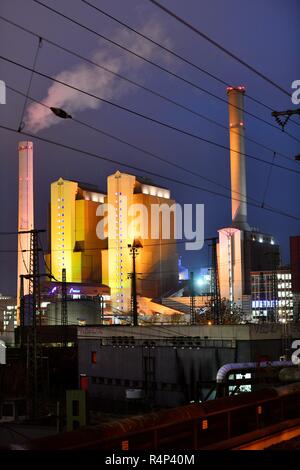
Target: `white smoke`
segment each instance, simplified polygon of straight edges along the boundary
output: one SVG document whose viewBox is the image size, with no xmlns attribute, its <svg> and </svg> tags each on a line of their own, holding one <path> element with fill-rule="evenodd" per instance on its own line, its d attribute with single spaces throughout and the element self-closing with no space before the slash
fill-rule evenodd
<svg viewBox="0 0 300 470">
<path fill-rule="evenodd" d="M 105 99 L 117 98 L 131 92 L 137 92 L 138 88 L 119 78 L 95 66 L 83 62 L 59 73 L 54 78 L 87 92 Z M 68 113 L 75 116 L 75 113 L 88 109 L 98 109 L 103 102 L 61 84 L 54 82 L 49 88 L 46 97 L 41 101 L 48 106 L 62 108 Z M 120 51 L 117 47 L 113 49 L 114 55 L 102 47 L 92 54 L 91 60 L 115 72 L 135 80 L 143 85 L 142 70 L 145 65 L 144 61 L 133 56 L 125 51 Z M 124 31 L 114 36 L 114 40 L 140 55 L 150 59 L 156 58 L 160 64 L 169 63 L 171 59 L 168 54 L 161 54 L 158 47 L 128 31 Z M 28 106 L 25 118 L 26 129 L 35 133 L 60 122 L 58 118 L 47 108 L 37 103 L 32 103 Z M 152 20 L 143 27 L 142 32 L 170 48 L 170 42 L 160 25 Z"/>
</svg>

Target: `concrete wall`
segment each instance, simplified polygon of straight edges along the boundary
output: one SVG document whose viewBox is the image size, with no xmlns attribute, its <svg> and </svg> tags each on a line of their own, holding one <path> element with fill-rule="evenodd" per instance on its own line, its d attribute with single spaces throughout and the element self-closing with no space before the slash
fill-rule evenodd
<svg viewBox="0 0 300 470">
<path fill-rule="evenodd" d="M 79 322 L 86 322 L 86 324 L 94 324 L 92 325 L 100 324 L 101 319 L 100 310 L 100 303 L 91 299 L 83 300 L 85 299 L 73 299 L 75 300 L 68 299 L 67 303 L 68 321 L 68 325 L 79 325 Z M 48 305 L 46 310 L 47 320 L 48 325 L 61 325 L 61 302 L 57 300 L 57 303 L 52 303 Z"/>
<path fill-rule="evenodd" d="M 213 385 L 218 369 L 224 364 L 236 362 L 253 362 L 278 360 L 283 354 L 282 324 L 266 324 L 264 325 L 185 326 L 151 327 L 94 327 L 78 328 L 78 340 L 79 374 L 86 374 L 90 379 L 90 397 L 98 402 L 98 406 L 109 407 L 114 403 L 126 403 L 126 389 L 146 389 L 146 369 L 153 368 L 153 374 L 148 373 L 148 380 L 156 383 L 156 390 L 148 397 L 157 407 L 176 406 L 193 400 L 204 399 Z M 289 349 L 294 338 L 300 338 L 300 324 L 289 324 L 286 339 Z M 96 363 L 91 363 L 91 351 L 96 351 Z"/>
<path fill-rule="evenodd" d="M 145 389 L 146 383 L 145 360 L 154 368 L 153 380 L 156 384 L 156 389 L 153 396 L 153 403 L 158 406 L 166 407 L 175 406 L 197 399 L 203 399 L 212 386 L 212 382 L 215 378 L 217 371 L 221 365 L 235 360 L 235 349 L 229 347 L 183 348 L 165 347 L 161 346 L 147 348 L 139 345 L 133 347 L 119 346 L 99 346 L 99 340 L 79 340 L 79 373 L 88 375 L 90 379 L 89 384 L 90 398 L 98 398 L 103 407 L 110 405 L 112 401 L 125 402 L 127 389 Z M 97 364 L 91 364 L 91 351 L 97 351 Z"/>
</svg>

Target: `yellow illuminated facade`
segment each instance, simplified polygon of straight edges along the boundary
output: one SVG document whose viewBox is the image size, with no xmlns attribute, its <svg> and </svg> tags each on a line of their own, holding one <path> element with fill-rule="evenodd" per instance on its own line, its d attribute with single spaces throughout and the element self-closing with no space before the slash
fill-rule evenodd
<svg viewBox="0 0 300 470">
<path fill-rule="evenodd" d="M 130 174 L 117 172 L 107 178 L 107 195 L 96 190 L 87 185 L 61 178 L 51 184 L 51 229 L 50 252 L 46 259 L 53 275 L 60 282 L 62 278 L 62 269 L 66 269 L 67 282 L 100 283 L 108 285 L 111 290 L 111 299 L 114 314 L 120 312 L 128 313 L 131 309 L 131 277 L 133 262 L 129 247 L 135 239 L 139 240 L 143 247 L 139 249 L 136 259 L 137 291 L 139 296 L 154 299 L 178 287 L 178 261 L 174 231 L 175 222 L 174 209 L 175 202 L 170 197 L 170 191 Z M 163 234 L 164 210 L 169 218 L 169 232 L 165 238 Z M 98 224 L 103 224 L 105 237 L 99 238 Z M 154 223 L 153 206 L 158 208 L 158 216 Z M 99 207 L 103 209 L 99 213 Z"/>
<path fill-rule="evenodd" d="M 108 177 L 107 190 L 108 216 L 108 253 L 103 255 L 103 259 L 107 256 L 107 271 L 103 276 L 103 282 L 110 286 L 112 305 L 114 312 L 130 312 L 131 290 L 132 257 L 128 245 L 133 243 L 134 239 L 138 239 L 144 248 L 140 248 L 136 260 L 137 284 L 137 293 L 143 297 L 156 298 L 172 289 L 176 289 L 178 280 L 178 260 L 174 235 L 174 225 L 175 221 L 174 214 L 170 210 L 170 232 L 167 239 L 162 239 L 162 214 L 158 218 L 158 224 L 153 222 L 152 206 L 160 207 L 162 204 L 167 210 L 176 203 L 170 199 L 170 191 L 147 182 L 132 175 L 118 172 Z"/>
<path fill-rule="evenodd" d="M 95 188 L 72 181 L 65 180 L 61 178 L 51 184 L 51 231 L 50 254 L 47 258 L 51 265 L 51 271 L 55 278 L 60 281 L 62 277 L 62 269 L 66 268 L 66 274 L 67 282 L 96 282 L 100 283 L 102 281 L 101 250 L 107 248 L 107 241 L 99 239 L 96 234 L 96 227 L 100 217 L 97 217 L 96 212 L 99 205 L 104 203 L 105 194 L 98 192 Z"/>
</svg>

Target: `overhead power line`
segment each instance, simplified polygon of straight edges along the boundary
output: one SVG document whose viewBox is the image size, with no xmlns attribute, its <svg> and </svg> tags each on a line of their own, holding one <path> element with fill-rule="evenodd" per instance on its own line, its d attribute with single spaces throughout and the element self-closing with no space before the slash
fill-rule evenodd
<svg viewBox="0 0 300 470">
<path fill-rule="evenodd" d="M 230 83 L 212 73 L 188 59 L 162 44 L 145 34 L 141 32 L 124 22 L 102 9 L 86 0 L 81 0 L 81 1 L 95 10 L 126 28 L 131 31 L 155 45 L 161 49 L 177 58 L 201 72 L 212 78 L 221 84 L 227 86 L 231 85 Z M 260 104 L 269 110 L 273 110 L 271 107 L 254 98 L 253 98 L 247 93 L 247 97 L 254 100 L 256 103 Z"/>
<path fill-rule="evenodd" d="M 102 130 L 85 122 L 72 117 L 73 116 L 68 115 L 73 121 L 91 130 L 106 136 L 127 146 L 148 155 L 173 167 L 179 169 L 204 180 L 219 187 L 221 187 L 229 191 L 231 191 L 230 187 L 222 184 L 217 181 L 207 177 L 197 172 L 190 170 L 188 166 L 182 166 L 175 163 L 143 148 L 139 147 L 112 134 Z M 28 98 L 34 102 L 52 111 L 54 108 L 43 103 L 27 95 Z M 11 90 L 16 93 L 22 96 L 26 96 L 22 91 L 17 90 L 6 83 L 6 88 Z M 245 198 L 247 195 L 234 191 L 235 195 Z M 260 201 L 248 195 L 248 200 L 251 200 L 257 203 L 261 202 Z M 265 191 L 265 196 L 266 194 L 267 188 Z M 270 170 L 273 168 L 270 166 Z M 272 161 L 274 161 L 274 157 Z"/>
<path fill-rule="evenodd" d="M 0 15 L 0 19 L 27 33 L 32 35 L 57 48 L 76 57 L 113 75 L 141 89 L 150 93 L 155 96 L 168 102 L 209 122 L 227 131 L 228 131 L 228 127 L 191 108 L 163 95 L 156 91 L 138 83 L 136 81 L 129 79 L 123 75 L 115 72 L 107 67 L 102 65 L 75 52 L 36 33 Z M 269 151 L 273 153 L 276 151 L 277 155 L 290 161 L 294 160 L 284 154 L 279 152 L 245 135 L 246 140 L 255 144 L 264 149 Z"/>
<path fill-rule="evenodd" d="M 179 16 L 156 0 L 149 0 L 150 2 L 158 7 L 166 13 L 171 16 L 179 22 L 207 41 L 227 55 L 229 56 L 268 83 L 286 95 L 290 97 L 290 93 L 271 79 L 261 72 L 227 49 L 216 41 L 211 38 L 207 35 Z"/>
<path fill-rule="evenodd" d="M 170 161 L 147 150 L 139 147 L 128 142 L 116 136 L 88 124 L 72 117 L 73 121 L 90 129 L 124 144 L 134 149 L 142 152 L 165 163 L 182 170 L 187 172 L 217 186 L 225 189 L 231 192 L 231 188 L 216 181 L 210 178 L 204 176 L 198 173 L 188 169 L 187 167 L 183 167 Z M 33 98 L 28 96 L 29 99 L 50 110 L 53 108 Z M 7 88 L 22 96 L 26 95 L 25 94 L 6 84 Z M 251 200 L 259 204 L 258 200 L 248 195 L 248 200 Z M 245 195 L 237 192 L 234 193 L 240 196 L 245 197 Z M 267 189 L 266 187 L 265 192 L 266 196 Z M 270 170 L 273 168 L 270 166 Z M 260 206 L 264 206 L 264 203 Z M 273 159 L 274 162 L 274 156 Z"/>
<path fill-rule="evenodd" d="M 28 95 L 30 91 L 31 86 L 35 68 L 36 66 L 39 53 L 42 43 L 42 42 L 41 38 L 38 38 L 38 42 L 36 51 L 33 62 L 33 69 L 31 73 L 29 83 L 28 82 L 27 94 L 25 95 L 25 99 L 20 119 L 19 129 L 21 130 L 23 127 L 23 120 L 26 107 L 28 99 Z"/>
<path fill-rule="evenodd" d="M 224 99 L 190 81 L 179 75 L 143 56 L 129 49 L 123 45 L 96 31 L 83 24 L 78 21 L 47 5 L 38 0 L 32 0 L 36 3 L 52 12 L 76 25 L 89 32 L 101 38 L 125 51 L 142 60 L 150 64 L 172 76 L 193 87 L 198 90 L 211 96 L 224 103 L 228 104 L 227 100 Z M 243 111 L 248 115 L 261 122 L 262 122 L 278 131 L 281 131 L 278 127 L 262 118 L 248 111 Z M 300 141 L 293 135 L 287 132 L 284 133 L 292 139 L 300 143 Z"/>
<path fill-rule="evenodd" d="M 100 13 L 105 16 L 131 31 L 155 45 L 166 52 L 189 65 L 223 85 L 227 86 L 231 86 L 233 84 L 228 82 L 196 64 L 190 60 L 164 45 L 156 41 L 152 38 L 145 34 L 141 32 L 102 9 L 86 0 L 80 0 L 84 3 Z M 266 104 L 260 100 L 252 96 L 247 93 L 246 97 L 256 103 L 271 111 L 273 110 L 272 107 Z M 298 122 L 291 121 L 296 125 L 300 126 Z"/>
<path fill-rule="evenodd" d="M 230 196 L 209 189 L 184 181 L 168 176 L 164 175 L 132 165 L 91 152 L 84 150 L 43 137 L 37 136 L 27 132 L 22 131 L 18 131 L 10 127 L 4 125 L 0 125 L 1 129 L 14 133 L 24 135 L 31 138 L 63 148 L 80 154 L 80 155 L 84 154 L 90 157 L 94 158 L 128 168 L 141 172 L 145 174 L 145 173 L 170 182 L 182 185 L 189 188 L 195 189 L 228 199 L 231 199 Z M 300 217 L 287 213 L 278 209 L 273 208 L 265 205 L 263 209 L 264 210 L 297 220 L 300 220 Z M 249 202 L 249 205 L 262 209 L 261 205 L 257 205 L 252 202 Z"/>
<path fill-rule="evenodd" d="M 119 137 L 73 117 L 69 116 L 75 122 L 91 130 L 106 136 L 131 148 L 138 151 L 150 156 L 171 166 L 186 172 L 192 175 L 200 178 L 212 184 L 214 184 L 227 190 L 231 192 L 231 188 L 201 174 L 190 169 L 186 166 L 182 166 L 175 163 L 171 161 L 145 149 L 135 145 Z M 53 108 L 40 101 L 28 96 L 30 100 L 48 109 L 50 112 Z M 22 96 L 26 94 L 12 87 L 6 83 L 6 88 Z M 245 195 L 235 191 L 235 194 L 245 197 Z M 247 197 L 258 203 L 259 201 L 249 196 Z"/>
<path fill-rule="evenodd" d="M 244 156 L 260 162 L 266 165 L 272 165 L 290 172 L 300 174 L 300 171 L 275 163 L 271 163 L 254 155 L 246 153 L 242 153 L 236 150 L 232 150 L 227 146 L 192 133 L 172 125 L 131 109 L 98 96 L 62 81 L 41 72 L 35 70 L 34 73 L 38 75 L 60 84 L 93 98 L 134 115 L 179 133 L 195 139 L 199 141 L 207 143 L 227 151 L 234 151 L 235 153 L 244 155 Z M 17 62 L 0 55 L 0 59 L 29 71 L 32 71 L 33 69 Z"/>
</svg>

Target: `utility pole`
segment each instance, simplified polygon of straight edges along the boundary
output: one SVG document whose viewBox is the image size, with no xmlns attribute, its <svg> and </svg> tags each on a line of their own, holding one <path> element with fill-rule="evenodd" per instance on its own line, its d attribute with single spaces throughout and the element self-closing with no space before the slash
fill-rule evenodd
<svg viewBox="0 0 300 470">
<path fill-rule="evenodd" d="M 61 297 L 61 323 L 63 331 L 63 346 L 65 347 L 67 346 L 68 332 L 68 320 L 67 299 L 67 291 L 66 274 L 66 270 L 64 267 L 62 270 Z"/>
<path fill-rule="evenodd" d="M 214 237 L 209 239 L 211 242 L 212 252 L 211 275 L 211 296 L 212 294 L 211 304 L 212 312 L 215 324 L 219 324 L 222 322 L 221 313 L 221 298 L 220 294 L 219 275 L 218 269 L 217 252 L 217 239 L 218 238 Z"/>
<path fill-rule="evenodd" d="M 22 328 L 24 327 L 25 317 L 25 312 L 24 293 L 24 275 L 21 274 L 20 277 L 20 298 L 18 299 L 20 307 L 20 327 Z"/>
<path fill-rule="evenodd" d="M 31 319 L 31 328 L 28 337 L 28 395 L 31 399 L 30 413 L 33 419 L 37 418 L 39 409 L 38 402 L 38 365 L 37 348 L 38 344 L 37 337 L 37 316 L 39 316 L 39 320 L 41 324 L 40 297 L 40 283 L 39 260 L 39 233 L 43 231 L 34 229 L 29 231 L 30 235 L 30 259 L 29 274 L 25 276 L 29 281 L 29 295 L 30 305 L 29 312 Z"/>
<path fill-rule="evenodd" d="M 195 298 L 194 279 L 194 274 L 192 271 L 190 274 L 190 323 L 191 325 L 195 325 L 196 324 L 195 309 Z"/>
<path fill-rule="evenodd" d="M 130 249 L 130 253 L 132 256 L 133 264 L 133 268 L 132 273 L 129 273 L 129 278 L 131 278 L 131 305 L 132 321 L 132 325 L 134 326 L 138 326 L 138 307 L 137 300 L 136 277 L 136 257 L 138 254 L 138 249 L 143 247 L 139 240 L 134 240 L 133 244 L 128 244 L 128 248 Z"/>
<path fill-rule="evenodd" d="M 284 131 L 285 127 L 289 120 L 291 116 L 296 115 L 298 114 L 300 117 L 300 108 L 297 108 L 299 109 L 280 111 L 274 111 L 271 113 L 274 118 L 275 116 L 275 119 L 277 123 L 281 128 L 284 133 Z"/>
<path fill-rule="evenodd" d="M 24 343 L 23 339 L 24 340 L 23 336 L 24 334 L 25 314 L 25 310 L 24 289 L 24 276 L 22 273 L 20 276 L 20 284 L 19 299 L 17 299 L 20 311 L 19 310 L 20 326 L 19 344 L 22 349 Z"/>
</svg>

